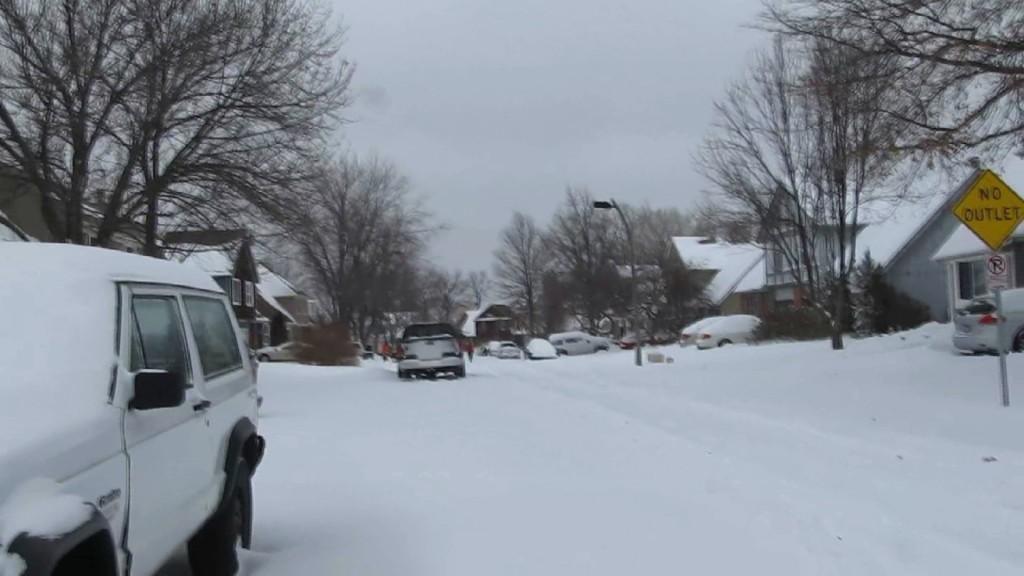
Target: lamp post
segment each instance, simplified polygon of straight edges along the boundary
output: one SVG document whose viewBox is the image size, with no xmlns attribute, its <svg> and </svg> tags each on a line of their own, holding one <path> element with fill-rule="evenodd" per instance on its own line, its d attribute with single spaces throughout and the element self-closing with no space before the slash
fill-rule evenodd
<svg viewBox="0 0 1024 576">
<path fill-rule="evenodd" d="M 607 210 L 614 209 L 618 214 L 623 224 L 629 246 L 630 269 L 631 273 L 630 298 L 630 306 L 632 310 L 634 335 L 636 341 L 635 350 L 635 362 L 637 366 L 642 366 L 642 348 L 640 332 L 640 317 L 637 299 L 637 277 L 635 245 L 632 230 L 628 220 L 618 203 L 613 198 L 606 201 L 594 201 L 592 206 L 596 209 Z"/>
</svg>

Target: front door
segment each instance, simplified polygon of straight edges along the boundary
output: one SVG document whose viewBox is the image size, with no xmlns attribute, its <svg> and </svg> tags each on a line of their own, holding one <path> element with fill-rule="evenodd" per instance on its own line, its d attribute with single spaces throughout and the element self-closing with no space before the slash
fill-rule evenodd
<svg viewBox="0 0 1024 576">
<path fill-rule="evenodd" d="M 207 402 L 196 385 L 195 362 L 188 348 L 181 300 L 173 289 L 125 287 L 122 292 L 122 380 L 127 385 L 120 387 L 132 391 L 131 376 L 141 369 L 165 370 L 182 375 L 188 386 L 185 403 L 179 407 L 142 411 L 126 411 L 124 429 L 129 465 L 129 504 L 127 549 L 132 555 L 132 574 L 148 574 L 154 572 L 199 526 L 211 512 L 213 504 L 210 500 L 211 463 L 215 456 L 204 408 Z"/>
</svg>

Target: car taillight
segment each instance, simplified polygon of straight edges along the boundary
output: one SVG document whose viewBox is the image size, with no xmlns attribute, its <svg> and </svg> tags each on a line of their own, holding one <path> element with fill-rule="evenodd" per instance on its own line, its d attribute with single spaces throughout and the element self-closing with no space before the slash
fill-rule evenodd
<svg viewBox="0 0 1024 576">
<path fill-rule="evenodd" d="M 713 337 L 709 334 L 701 334 L 700 337 L 703 340 L 711 339 Z"/>
<path fill-rule="evenodd" d="M 998 324 L 999 320 L 997 316 L 993 314 L 984 314 L 979 320 L 979 324 L 984 325 L 994 325 Z"/>
</svg>

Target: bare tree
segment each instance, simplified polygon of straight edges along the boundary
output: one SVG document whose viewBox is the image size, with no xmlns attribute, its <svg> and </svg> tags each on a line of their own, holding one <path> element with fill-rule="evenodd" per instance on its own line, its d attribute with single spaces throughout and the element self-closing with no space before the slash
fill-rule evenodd
<svg viewBox="0 0 1024 576">
<path fill-rule="evenodd" d="M 495 254 L 496 259 L 495 272 L 498 288 L 505 297 L 511 299 L 520 309 L 525 311 L 528 331 L 531 335 L 536 334 L 539 305 L 543 278 L 546 266 L 541 232 L 532 218 L 516 211 L 511 222 L 501 233 L 500 244 Z"/>
<path fill-rule="evenodd" d="M 479 270 L 470 273 L 467 278 L 468 287 L 473 300 L 473 305 L 478 308 L 482 306 L 489 296 L 492 288 L 492 281 L 486 270 Z"/>
<path fill-rule="evenodd" d="M 1024 75 L 1024 4 L 1016 0 L 989 0 L 982 2 L 939 0 L 777 0 L 767 4 L 765 18 L 768 28 L 788 34 L 825 41 L 869 57 L 897 57 L 901 73 L 889 79 L 900 91 L 902 99 L 886 104 L 885 110 L 903 122 L 900 145 L 946 154 L 980 146 L 998 151 L 1008 146 L 1024 150 L 1024 85 L 1020 80 Z"/>
<path fill-rule="evenodd" d="M 470 296 L 468 278 L 459 270 L 453 271 L 429 268 L 423 272 L 420 282 L 420 287 L 424 300 L 426 316 L 432 321 L 448 323 L 453 321 L 458 310 L 465 307 Z"/>
<path fill-rule="evenodd" d="M 363 160 L 348 157 L 323 168 L 315 184 L 294 198 L 295 208 L 283 224 L 285 236 L 296 248 L 315 288 L 332 320 L 348 323 L 361 340 L 365 340 L 371 327 L 381 323 L 386 315 L 410 310 L 417 298 L 417 264 L 423 252 L 426 239 L 433 231 L 430 217 L 411 196 L 406 180 L 392 164 L 378 159 Z"/>
<path fill-rule="evenodd" d="M 223 216 L 247 209 L 270 211 L 280 208 L 282 192 L 307 176 L 327 130 L 332 127 L 338 111 L 346 105 L 351 66 L 337 58 L 342 35 L 329 27 L 326 15 L 305 0 L 228 0 L 207 3 L 188 0 L 98 0 L 86 2 L 0 0 L 0 159 L 0 163 L 40 191 L 43 214 L 53 238 L 82 243 L 87 219 L 102 245 L 116 233 L 143 223 L 146 251 L 155 254 L 161 217 L 176 220 Z"/>
<path fill-rule="evenodd" d="M 721 210 L 732 211 L 737 219 L 758 222 L 760 239 L 769 245 L 772 257 L 783 260 L 790 279 L 831 324 L 834 348 L 841 348 L 847 308 L 846 296 L 855 261 L 860 207 L 879 196 L 899 159 L 893 152 L 896 129 L 881 111 L 890 96 L 888 79 L 894 64 L 888 57 L 868 58 L 824 41 L 787 43 L 779 37 L 770 52 L 761 56 L 747 79 L 733 86 L 716 106 L 717 119 L 713 133 L 705 140 L 697 165 L 715 187 Z"/>
<path fill-rule="evenodd" d="M 583 326 L 592 331 L 598 331 L 601 321 L 615 308 L 622 309 L 625 298 L 624 283 L 616 267 L 616 257 L 622 258 L 616 253 L 621 251 L 624 235 L 615 219 L 605 211 L 593 209 L 593 199 L 588 190 L 581 188 L 568 188 L 563 204 L 556 213 L 546 236 L 552 253 L 553 264 L 562 277 L 567 291 L 569 311 Z"/>
</svg>

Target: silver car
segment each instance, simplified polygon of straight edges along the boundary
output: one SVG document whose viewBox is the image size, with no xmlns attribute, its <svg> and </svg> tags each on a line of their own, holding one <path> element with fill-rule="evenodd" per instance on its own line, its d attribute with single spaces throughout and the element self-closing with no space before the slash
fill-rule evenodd
<svg viewBox="0 0 1024 576">
<path fill-rule="evenodd" d="M 999 322 L 993 297 L 982 297 L 974 300 L 964 308 L 958 309 L 953 319 L 954 327 L 953 344 L 960 351 L 971 353 L 999 353 Z M 1003 350 L 1017 352 L 1024 351 L 1024 288 L 1008 290 L 1003 293 L 1003 314 L 1006 324 L 1002 346 Z"/>
</svg>

